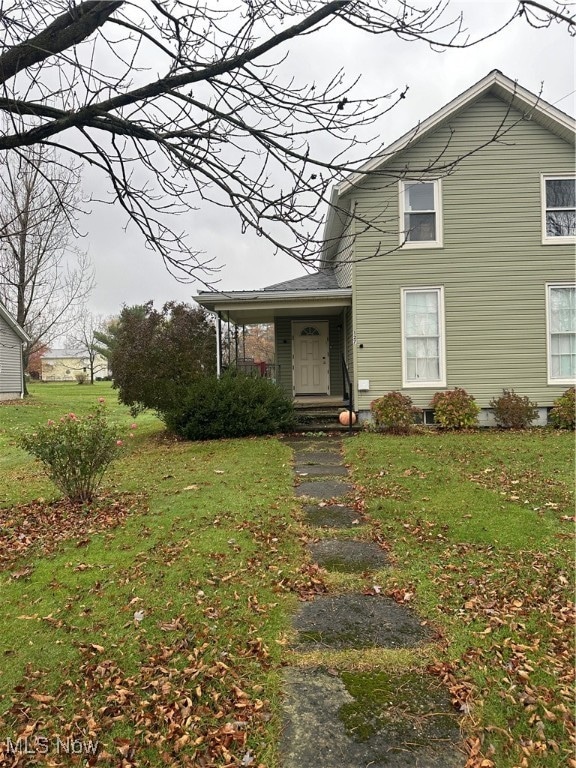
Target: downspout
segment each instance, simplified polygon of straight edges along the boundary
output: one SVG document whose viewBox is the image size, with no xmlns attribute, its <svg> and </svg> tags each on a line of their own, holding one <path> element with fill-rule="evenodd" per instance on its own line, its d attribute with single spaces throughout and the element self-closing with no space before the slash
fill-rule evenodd
<svg viewBox="0 0 576 768">
<path fill-rule="evenodd" d="M 220 379 L 222 370 L 222 358 L 221 335 L 221 316 L 220 312 L 217 312 L 217 335 L 216 333 L 217 358 L 216 362 L 217 364 L 217 378 Z"/>
</svg>

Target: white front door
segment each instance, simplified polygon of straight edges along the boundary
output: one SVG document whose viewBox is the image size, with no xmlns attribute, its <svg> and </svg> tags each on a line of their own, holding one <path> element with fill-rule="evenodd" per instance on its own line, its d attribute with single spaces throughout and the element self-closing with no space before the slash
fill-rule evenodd
<svg viewBox="0 0 576 768">
<path fill-rule="evenodd" d="M 320 322 L 293 322 L 292 326 L 293 338 L 293 346 L 294 395 L 312 394 L 329 394 L 329 358 L 328 335 L 328 321 Z"/>
</svg>

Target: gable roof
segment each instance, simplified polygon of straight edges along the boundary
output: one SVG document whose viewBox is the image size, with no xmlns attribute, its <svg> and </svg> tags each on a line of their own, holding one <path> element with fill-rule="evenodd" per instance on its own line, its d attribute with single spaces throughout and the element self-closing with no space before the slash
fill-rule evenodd
<svg viewBox="0 0 576 768">
<path fill-rule="evenodd" d="M 430 134 L 446 121 L 485 95 L 491 93 L 522 113 L 568 142 L 574 145 L 576 134 L 576 120 L 504 75 L 500 70 L 493 70 L 488 75 L 424 120 L 387 147 L 378 155 L 359 168 L 357 172 L 333 187 L 324 230 L 324 244 L 321 255 L 321 262 L 324 266 L 332 259 L 337 251 L 339 239 L 343 232 L 347 218 L 343 210 L 339 210 L 339 199 L 363 180 L 366 174 L 378 171 L 393 159 L 396 155 Z"/>
<path fill-rule="evenodd" d="M 86 350 L 67 348 L 62 349 L 51 349 L 46 351 L 42 356 L 42 360 L 54 359 L 87 358 L 88 354 Z"/>
<path fill-rule="evenodd" d="M 30 342 L 31 340 L 29 337 L 8 311 L 4 305 L 0 301 L 0 316 L 6 323 L 18 336 L 23 342 Z"/>
</svg>

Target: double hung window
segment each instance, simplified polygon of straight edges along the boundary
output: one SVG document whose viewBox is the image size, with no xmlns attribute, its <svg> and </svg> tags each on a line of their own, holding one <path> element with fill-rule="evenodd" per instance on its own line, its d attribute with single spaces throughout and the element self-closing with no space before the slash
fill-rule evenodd
<svg viewBox="0 0 576 768">
<path fill-rule="evenodd" d="M 573 384 L 576 377 L 576 285 L 568 284 L 547 286 L 548 364 L 548 380 L 550 384 Z"/>
<path fill-rule="evenodd" d="M 422 181 L 413 182 L 405 181 L 400 182 L 400 242 L 403 247 L 438 247 L 442 245 L 441 195 L 440 186 L 440 180 Z"/>
<path fill-rule="evenodd" d="M 403 387 L 445 386 L 445 372 L 443 288 L 425 288 L 409 289 L 402 289 L 403 374 Z"/>
<path fill-rule="evenodd" d="M 576 176 L 542 176 L 542 183 L 543 243 L 557 243 L 576 242 Z"/>
</svg>

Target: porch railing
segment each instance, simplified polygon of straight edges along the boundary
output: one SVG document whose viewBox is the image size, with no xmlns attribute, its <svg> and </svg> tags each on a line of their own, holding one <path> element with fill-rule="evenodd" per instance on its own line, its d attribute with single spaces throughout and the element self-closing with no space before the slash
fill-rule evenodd
<svg viewBox="0 0 576 768">
<path fill-rule="evenodd" d="M 237 360 L 231 367 L 236 369 L 247 375 L 269 379 L 274 382 L 277 382 L 279 377 L 279 366 L 275 364 L 263 362 L 256 362 L 252 360 Z"/>
<path fill-rule="evenodd" d="M 349 416 L 348 425 L 349 432 L 351 433 L 353 429 L 353 417 L 354 409 L 353 396 L 352 381 L 348 369 L 344 355 L 342 355 L 341 358 L 342 372 L 342 376 L 344 388 L 344 402 L 347 406 Z"/>
</svg>

